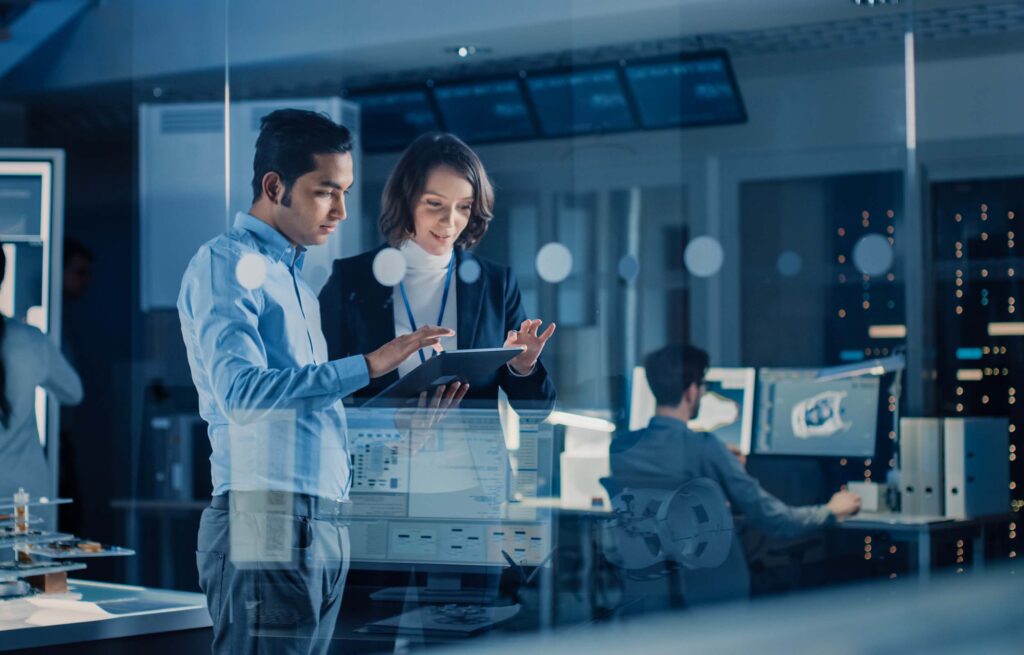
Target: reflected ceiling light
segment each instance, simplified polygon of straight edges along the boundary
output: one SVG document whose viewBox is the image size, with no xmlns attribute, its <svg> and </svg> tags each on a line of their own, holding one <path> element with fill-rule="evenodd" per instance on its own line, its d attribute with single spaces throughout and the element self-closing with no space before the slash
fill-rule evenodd
<svg viewBox="0 0 1024 655">
<path fill-rule="evenodd" d="M 852 0 L 855 5 L 862 6 L 871 6 L 894 5 L 898 4 L 900 0 Z"/>
<path fill-rule="evenodd" d="M 445 48 L 446 53 L 453 54 L 462 59 L 466 59 L 476 55 L 487 54 L 491 52 L 490 48 L 468 44 L 464 45 L 453 46 Z"/>
<path fill-rule="evenodd" d="M 615 424 L 604 419 L 584 415 L 561 411 L 553 411 L 548 418 L 549 423 L 556 425 L 562 425 L 568 427 L 575 427 L 587 430 L 611 433 L 615 432 Z"/>
</svg>

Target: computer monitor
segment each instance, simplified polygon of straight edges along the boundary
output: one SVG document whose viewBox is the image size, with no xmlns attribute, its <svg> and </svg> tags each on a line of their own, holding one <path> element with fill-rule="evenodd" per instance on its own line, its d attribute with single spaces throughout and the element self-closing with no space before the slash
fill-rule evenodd
<svg viewBox="0 0 1024 655">
<path fill-rule="evenodd" d="M 754 368 L 730 368 L 720 367 L 708 369 L 705 379 L 706 389 L 701 399 L 697 416 L 688 422 L 688 428 L 697 432 L 711 432 L 723 442 L 738 447 L 743 454 L 749 454 L 751 450 L 755 407 L 754 401 L 756 372 Z M 644 367 L 635 367 L 632 378 L 630 417 L 630 429 L 635 430 L 645 427 L 655 412 L 656 402 L 648 384 Z"/>
<path fill-rule="evenodd" d="M 556 137 L 584 134 L 620 131 L 633 129 L 634 123 L 618 72 L 615 67 L 590 68 L 531 75 L 525 79 L 527 90 L 537 114 L 541 129 L 545 136 Z"/>
<path fill-rule="evenodd" d="M 533 138 L 536 132 L 518 79 L 493 79 L 473 82 L 438 84 L 434 89 L 434 97 L 443 119 L 446 129 L 468 142 L 500 141 Z"/>
<path fill-rule="evenodd" d="M 432 575 L 493 572 L 508 565 L 508 558 L 525 567 L 542 565 L 553 547 L 550 513 L 516 499 L 550 495 L 552 474 L 553 426 L 545 421 L 547 413 L 524 413 L 505 419 L 495 410 L 455 410 L 433 429 L 419 432 L 410 443 L 410 433 L 396 429 L 392 411 L 362 409 L 349 412 L 348 419 L 353 475 L 348 511 L 353 568 L 426 571 Z"/>
<path fill-rule="evenodd" d="M 742 123 L 747 121 L 746 113 L 727 53 L 721 49 L 681 55 L 668 58 L 627 64 L 625 71 L 626 81 L 634 99 L 643 127 L 651 129 Z"/>
<path fill-rule="evenodd" d="M 360 106 L 361 120 L 360 136 L 363 149 L 367 152 L 381 152 L 402 150 L 421 134 L 439 129 L 439 123 L 425 88 L 410 87 L 362 94 L 354 94 L 349 98 Z"/>
<path fill-rule="evenodd" d="M 756 441 L 754 450 L 756 454 L 829 456 L 834 457 L 873 457 L 876 445 L 880 392 L 880 376 L 868 375 L 820 381 L 817 369 L 797 369 L 763 368 L 758 371 L 758 406 L 755 430 Z"/>
</svg>

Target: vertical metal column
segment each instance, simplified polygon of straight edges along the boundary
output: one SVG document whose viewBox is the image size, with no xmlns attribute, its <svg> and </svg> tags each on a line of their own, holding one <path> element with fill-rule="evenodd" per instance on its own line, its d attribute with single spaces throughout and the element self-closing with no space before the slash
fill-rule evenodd
<svg viewBox="0 0 1024 655">
<path fill-rule="evenodd" d="M 935 346 L 934 319 L 934 295 L 931 270 L 931 231 L 925 217 L 922 182 L 923 178 L 917 158 L 915 52 L 911 6 L 907 13 L 907 29 L 904 35 L 906 130 L 906 160 L 904 174 L 904 212 L 907 237 L 901 241 L 904 245 L 907 361 L 906 392 L 906 411 L 911 416 L 929 415 L 934 409 Z"/>
</svg>

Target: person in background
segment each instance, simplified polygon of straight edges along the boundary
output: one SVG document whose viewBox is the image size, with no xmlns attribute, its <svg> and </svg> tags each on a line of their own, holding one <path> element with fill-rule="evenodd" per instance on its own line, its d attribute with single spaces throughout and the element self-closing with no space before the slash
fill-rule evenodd
<svg viewBox="0 0 1024 655">
<path fill-rule="evenodd" d="M 41 387 L 60 403 L 70 405 L 80 403 L 83 395 L 80 379 L 54 342 L 36 328 L 0 315 L 0 420 L 0 498 L 9 503 L 14 493 L 23 488 L 34 498 L 53 495 L 50 472 L 40 440 L 36 415 L 36 388 Z M 6 269 L 6 256 L 0 247 L 0 284 L 2 284 Z"/>
<path fill-rule="evenodd" d="M 63 354 L 76 369 L 81 370 L 81 363 L 76 356 L 80 344 L 78 335 L 80 304 L 91 285 L 95 257 L 87 246 L 75 238 L 66 238 L 63 245 L 63 294 L 61 340 Z M 79 482 L 77 448 L 79 440 L 83 436 L 76 429 L 76 415 L 79 409 L 65 406 L 60 411 L 60 425 L 58 494 L 62 497 L 81 499 L 81 491 Z M 75 534 L 80 532 L 82 503 L 77 502 L 58 506 L 59 526 L 63 531 Z"/>
<path fill-rule="evenodd" d="M 320 294 L 323 328 L 331 358 L 372 351 L 398 335 L 413 333 L 419 325 L 434 324 L 454 330 L 453 336 L 440 340 L 446 350 L 520 346 L 525 349 L 484 384 L 467 390 L 463 407 L 496 408 L 499 388 L 504 390 L 514 408 L 548 410 L 554 405 L 555 388 L 539 356 L 556 330 L 553 322 L 541 331 L 542 320 L 527 318 L 514 272 L 509 269 L 473 255 L 471 251 L 484 237 L 493 214 L 494 192 L 479 156 L 454 135 L 433 132 L 417 138 L 400 157 L 384 188 L 379 226 L 386 243 L 377 249 L 335 262 L 332 275 Z M 382 285 L 374 275 L 373 266 L 376 255 L 388 246 L 400 249 L 408 265 L 404 279 L 394 287 Z M 374 380 L 356 396 L 368 399 L 421 364 L 431 352 L 412 352 L 396 372 Z"/>
<path fill-rule="evenodd" d="M 755 478 L 748 474 L 739 460 L 713 433 L 697 433 L 688 429 L 687 422 L 698 413 L 706 373 L 710 363 L 708 353 L 689 345 L 673 344 L 651 353 L 645 357 L 646 376 L 657 404 L 656 414 L 645 429 L 619 435 L 610 444 L 611 477 L 624 486 L 673 489 L 694 478 L 709 478 L 721 487 L 732 507 L 769 536 L 784 538 L 800 536 L 857 513 L 860 507 L 860 497 L 846 491 L 835 492 L 827 504 L 801 507 L 789 506 L 765 491 Z M 701 600 L 723 600 L 749 596 L 749 572 L 739 541 L 734 537 L 729 557 L 719 569 L 686 572 L 685 595 L 687 604 L 695 604 Z"/>
</svg>

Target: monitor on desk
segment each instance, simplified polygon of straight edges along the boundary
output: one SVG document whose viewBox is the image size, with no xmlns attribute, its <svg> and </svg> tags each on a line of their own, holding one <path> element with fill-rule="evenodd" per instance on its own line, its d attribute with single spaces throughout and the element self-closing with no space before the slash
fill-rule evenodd
<svg viewBox="0 0 1024 655">
<path fill-rule="evenodd" d="M 880 379 L 876 374 L 826 380 L 817 379 L 817 369 L 762 368 L 758 372 L 758 398 L 755 453 L 761 455 L 803 455 L 833 457 L 873 457 L 875 452 L 878 422 Z"/>
<path fill-rule="evenodd" d="M 545 421 L 546 414 L 525 413 L 505 418 L 496 410 L 455 410 L 439 424 L 411 438 L 409 432 L 396 429 L 392 411 L 358 410 L 348 413 L 353 476 L 348 512 L 353 568 L 425 571 L 433 577 L 457 578 L 461 573 L 494 573 L 509 565 L 509 559 L 525 567 L 541 565 L 552 549 L 552 530 L 548 510 L 518 505 L 516 498 L 549 495 L 552 476 L 553 426 Z"/>
<path fill-rule="evenodd" d="M 706 389 L 702 396 L 697 416 L 688 422 L 689 429 L 696 432 L 711 432 L 724 443 L 736 446 L 745 454 L 749 454 L 751 449 L 755 408 L 754 400 L 756 372 L 754 368 L 713 368 L 709 368 L 705 377 Z M 630 430 L 644 429 L 655 412 L 656 403 L 647 381 L 645 371 L 641 366 L 633 371 L 630 410 Z"/>
</svg>

